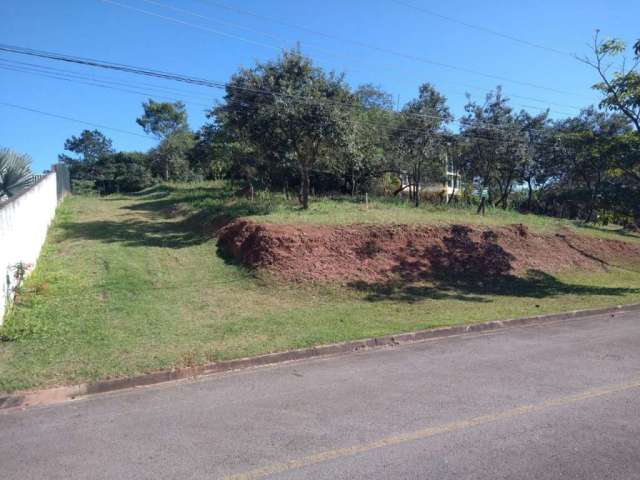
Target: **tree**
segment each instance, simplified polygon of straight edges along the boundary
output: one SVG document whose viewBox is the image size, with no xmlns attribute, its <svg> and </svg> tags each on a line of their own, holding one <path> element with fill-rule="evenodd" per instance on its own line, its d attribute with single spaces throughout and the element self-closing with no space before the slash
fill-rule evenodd
<svg viewBox="0 0 640 480">
<path fill-rule="evenodd" d="M 161 177 L 166 181 L 171 180 L 188 180 L 193 176 L 190 168 L 189 157 L 195 145 L 195 136 L 190 130 L 177 130 L 162 139 L 158 146 L 149 152 L 150 168 L 154 175 Z"/>
<path fill-rule="evenodd" d="M 416 208 L 420 203 L 420 191 L 422 180 L 427 176 L 439 181 L 443 179 L 445 166 L 443 162 L 441 153 L 443 149 L 442 135 L 444 126 L 453 119 L 446 102 L 446 98 L 437 91 L 432 85 L 425 83 L 419 87 L 419 94 L 417 98 L 407 103 L 401 112 L 398 122 L 392 133 L 392 141 L 396 154 L 396 163 L 398 169 L 408 174 L 413 190 L 413 195 Z"/>
<path fill-rule="evenodd" d="M 466 150 L 471 175 L 476 181 L 480 190 L 488 189 L 489 199 L 506 209 L 508 204 L 508 200 L 527 156 L 525 147 L 526 143 L 522 129 L 508 104 L 508 99 L 503 96 L 501 88 L 497 87 L 496 91 L 487 94 L 484 104 L 480 105 L 470 100 L 465 107 L 466 114 L 461 121 L 461 133 L 471 147 Z M 486 198 L 482 197 L 479 213 L 484 204 Z"/>
<path fill-rule="evenodd" d="M 148 187 L 154 182 L 148 166 L 148 158 L 147 154 L 140 152 L 117 152 L 101 156 L 95 165 L 94 172 L 94 177 L 96 188 L 100 193 L 105 194 L 120 192 L 135 192 Z"/>
<path fill-rule="evenodd" d="M 600 107 L 619 112 L 624 115 L 634 126 L 636 133 L 640 134 L 640 38 L 634 45 L 634 56 L 630 65 L 623 59 L 617 72 L 610 73 L 613 58 L 622 55 L 626 48 L 625 42 L 619 39 L 600 40 L 598 30 L 593 37 L 592 57 L 587 56 L 578 59 L 595 69 L 601 80 L 592 87 L 601 92 L 604 97 L 600 103 Z"/>
<path fill-rule="evenodd" d="M 8 148 L 4 148 L 0 150 L 0 200 L 4 197 L 11 197 L 30 185 L 33 179 L 31 168 L 31 158 L 27 155 L 18 153 Z"/>
<path fill-rule="evenodd" d="M 364 110 L 383 111 L 393 111 L 393 96 L 379 87 L 370 83 L 359 85 L 353 94 L 359 104 Z"/>
<path fill-rule="evenodd" d="M 576 205 L 585 222 L 593 221 L 597 210 L 611 208 L 613 204 L 606 194 L 611 191 L 609 187 L 616 176 L 616 149 L 619 148 L 618 138 L 630 129 L 627 118 L 621 114 L 608 114 L 591 107 L 583 110 L 579 116 L 558 122 L 557 129 L 562 148 L 561 155 L 557 156 L 558 163 L 556 183 L 562 187 L 564 203 L 572 203 Z"/>
<path fill-rule="evenodd" d="M 229 145 L 232 145 L 232 139 L 227 136 L 224 130 L 215 124 L 206 124 L 197 131 L 195 137 L 195 144 L 189 155 L 189 161 L 192 171 L 207 179 L 220 180 L 229 176 L 232 162 Z"/>
<path fill-rule="evenodd" d="M 548 111 L 542 113 L 534 116 L 522 110 L 516 119 L 520 126 L 522 133 L 522 140 L 524 143 L 524 155 L 520 163 L 518 175 L 520 181 L 527 185 L 527 199 L 526 208 L 532 210 L 534 188 L 538 185 L 543 184 L 546 180 L 548 176 L 548 165 L 547 160 L 552 157 L 555 140 L 548 116 Z"/>
<path fill-rule="evenodd" d="M 174 103 L 164 102 L 157 102 L 151 99 L 143 103 L 144 114 L 135 120 L 147 133 L 156 136 L 161 142 L 150 154 L 153 172 L 167 181 L 171 179 L 185 179 L 189 170 L 188 154 L 190 149 L 194 147 L 194 138 L 189 129 L 185 105 L 179 101 Z"/>
<path fill-rule="evenodd" d="M 238 139 L 251 145 L 260 156 L 271 165 L 297 165 L 300 176 L 300 201 L 304 209 L 308 209 L 310 188 L 310 172 L 321 160 L 329 155 L 331 148 L 344 142 L 348 123 L 349 108 L 344 104 L 353 101 L 343 80 L 343 76 L 324 72 L 298 51 L 285 51 L 277 60 L 258 64 L 253 69 L 243 69 L 236 73 L 227 85 L 223 104 L 213 109 L 212 113 L 220 124 Z"/>
<path fill-rule="evenodd" d="M 144 114 L 135 120 L 144 130 L 147 134 L 151 134 L 160 139 L 166 138 L 172 134 L 179 131 L 188 129 L 187 116 L 184 104 L 179 101 L 174 103 L 166 102 L 157 102 L 151 99 L 142 103 Z"/>
<path fill-rule="evenodd" d="M 349 118 L 350 125 L 342 148 L 332 160 L 329 166 L 330 170 L 343 179 L 344 190 L 352 195 L 359 191 L 368 187 L 374 177 L 383 173 L 385 169 L 385 154 L 389 146 L 389 138 L 395 117 L 391 95 L 370 84 L 366 84 L 358 87 L 353 94 L 357 102 Z"/>
<path fill-rule="evenodd" d="M 113 153 L 114 149 L 111 140 L 98 130 L 83 130 L 79 136 L 73 136 L 66 140 L 64 144 L 64 149 L 76 154 L 76 158 L 63 154 L 59 154 L 59 160 L 69 165 L 71 177 L 75 179 L 92 179 L 94 175 L 92 169 L 101 156 Z"/>
</svg>

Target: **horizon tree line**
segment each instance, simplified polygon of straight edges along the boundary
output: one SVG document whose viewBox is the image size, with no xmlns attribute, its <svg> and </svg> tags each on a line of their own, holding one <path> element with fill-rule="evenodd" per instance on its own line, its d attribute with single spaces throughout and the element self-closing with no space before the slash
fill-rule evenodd
<svg viewBox="0 0 640 480">
<path fill-rule="evenodd" d="M 357 195 L 363 193 L 397 195 L 407 192 L 417 207 L 425 197 L 424 184 L 446 182 L 445 160 L 464 181 L 458 195 L 429 199 L 433 201 L 480 203 L 478 192 L 487 191 L 486 202 L 491 205 L 590 221 L 614 221 L 628 225 L 640 225 L 640 77 L 637 66 L 640 61 L 640 40 L 633 47 L 633 64 L 609 75 L 604 65 L 624 54 L 625 44 L 618 40 L 601 41 L 596 34 L 592 55 L 581 60 L 593 67 L 600 80 L 593 87 L 603 95 L 599 107 L 589 106 L 573 117 L 552 121 L 548 110 L 536 115 L 514 110 L 499 86 L 480 102 L 468 98 L 456 133 L 448 127 L 454 119 L 443 95 L 430 83 L 420 85 L 416 97 L 395 112 L 391 95 L 371 83 L 352 89 L 341 74 L 324 71 L 297 50 L 285 51 L 277 58 L 236 72 L 227 83 L 224 98 L 207 112 L 207 123 L 196 131 L 190 129 L 184 103 L 146 101 L 137 123 L 159 143 L 147 152 L 115 152 L 111 140 L 97 130 L 87 130 L 66 140 L 64 149 L 76 155 L 60 154 L 60 160 L 70 165 L 74 180 L 90 184 L 101 193 L 137 191 L 159 181 L 186 181 L 204 179 L 228 179 L 252 188 L 283 192 L 288 197 L 294 190 L 302 208 L 308 208 L 312 192 Z"/>
</svg>

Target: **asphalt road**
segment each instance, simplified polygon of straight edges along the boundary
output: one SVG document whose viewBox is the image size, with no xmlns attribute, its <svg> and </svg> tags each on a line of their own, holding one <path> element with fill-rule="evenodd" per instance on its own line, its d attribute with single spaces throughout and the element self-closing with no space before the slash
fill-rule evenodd
<svg viewBox="0 0 640 480">
<path fill-rule="evenodd" d="M 635 312 L 611 315 L 427 341 L 423 343 L 231 373 L 209 378 L 104 395 L 64 404 L 0 413 L 0 479 L 257 479 L 262 478 L 295 479 L 640 479 L 640 316 Z"/>
</svg>

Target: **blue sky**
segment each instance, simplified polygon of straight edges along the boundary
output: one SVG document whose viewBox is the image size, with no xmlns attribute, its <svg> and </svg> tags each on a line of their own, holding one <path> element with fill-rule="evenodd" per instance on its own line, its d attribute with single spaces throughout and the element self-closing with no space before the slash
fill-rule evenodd
<svg viewBox="0 0 640 480">
<path fill-rule="evenodd" d="M 589 88 L 596 79 L 593 71 L 567 55 L 525 45 L 410 8 L 392 0 L 332 0 L 316 1 L 270 0 L 112 0 L 160 16 L 153 16 L 99 0 L 3 0 L 0 4 L 0 16 L 3 20 L 0 43 L 99 59 L 225 81 L 240 67 L 276 56 L 280 48 L 299 45 L 323 68 L 346 72 L 349 84 L 374 83 L 390 92 L 403 104 L 416 95 L 418 84 L 431 81 L 448 99 L 451 110 L 458 118 L 463 112 L 466 91 L 478 100 L 499 83 L 516 108 L 536 112 L 548 106 L 556 118 L 578 113 L 577 108 L 598 102 L 598 95 Z M 113 141 L 117 150 L 145 150 L 155 145 L 135 122 L 145 98 L 180 100 L 187 102 L 190 124 L 196 130 L 205 120 L 204 112 L 223 91 L 78 66 L 0 53 L 0 101 L 127 131 L 138 135 L 102 129 Z M 630 42 L 640 37 L 640 3 L 636 0 L 540 0 L 535 2 L 506 0 L 450 0 L 446 2 L 406 0 L 407 2 L 443 15 L 566 52 L 584 53 L 596 27 L 606 36 L 617 36 Z M 0 144 L 31 155 L 37 172 L 49 167 L 63 149 L 63 140 L 89 126 L 0 105 Z M 112 86 L 141 93 L 125 92 L 15 71 L 34 68 L 5 61 L 32 63 L 87 77 L 114 82 Z M 294 28 L 293 24 L 343 39 L 356 41 L 403 54 L 398 56 Z M 425 60 L 507 78 L 517 82 L 500 80 L 428 63 Z M 222 8 L 222 4 L 280 20 L 289 26 Z M 185 9 L 183 13 L 163 6 Z"/>
</svg>

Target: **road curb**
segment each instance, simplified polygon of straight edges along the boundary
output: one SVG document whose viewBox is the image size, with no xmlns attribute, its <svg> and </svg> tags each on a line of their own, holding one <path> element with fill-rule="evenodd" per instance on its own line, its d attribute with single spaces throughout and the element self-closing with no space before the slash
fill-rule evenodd
<svg viewBox="0 0 640 480">
<path fill-rule="evenodd" d="M 443 327 L 358 340 L 280 352 L 213 363 L 205 365 L 153 372 L 126 378 L 121 378 L 34 391 L 26 391 L 9 394 L 0 394 L 0 410 L 26 408 L 31 406 L 53 404 L 109 392 L 216 374 L 230 371 L 319 357 L 354 352 L 372 348 L 408 344 L 430 339 L 470 333 L 488 331 L 517 326 L 567 320 L 606 314 L 612 314 L 624 311 L 640 311 L 640 303 L 586 310 L 577 310 L 568 312 L 534 316 L 472 324 Z"/>
</svg>

